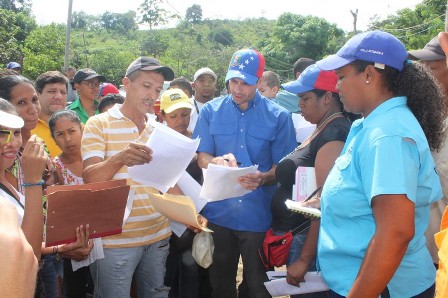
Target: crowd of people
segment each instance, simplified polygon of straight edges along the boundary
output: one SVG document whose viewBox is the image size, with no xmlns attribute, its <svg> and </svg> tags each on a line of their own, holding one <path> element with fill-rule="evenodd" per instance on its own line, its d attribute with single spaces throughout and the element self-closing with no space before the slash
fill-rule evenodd
<svg viewBox="0 0 448 298">
<path fill-rule="evenodd" d="M 293 69 L 296 80 L 282 84 L 276 72 L 265 71 L 265 59 L 259 51 L 249 48 L 236 51 L 231 58 L 227 74 L 217 74 L 208 67 L 199 68 L 191 79 L 176 77 L 172 69 L 151 57 L 139 57 L 124 70 L 123 91 L 107 82 L 107 78 L 90 69 L 68 68 L 65 74 L 52 70 L 42 73 L 34 82 L 21 75 L 22 65 L 11 61 L 0 74 L 0 203 L 3 271 L 0 275 L 0 292 L 6 297 L 93 297 L 254 298 L 271 297 L 263 283 L 269 280 L 258 252 L 269 229 L 277 236 L 301 228 L 294 236 L 286 264 L 286 281 L 299 287 L 308 271 L 320 271 L 329 291 L 298 295 L 292 297 L 444 297 L 448 285 L 447 260 L 448 239 L 443 239 L 448 220 L 441 219 L 448 203 L 447 131 L 448 101 L 447 33 L 434 37 L 423 49 L 410 51 L 393 35 L 380 31 L 368 31 L 354 36 L 335 54 L 318 61 L 300 57 Z M 172 234 L 169 219 L 152 206 L 149 194 L 159 194 L 160 190 L 134 181 L 128 171 L 129 167 L 150 163 L 153 158 L 152 149 L 145 145 L 155 126 L 157 120 L 185 137 L 201 139 L 197 151 L 186 170 L 200 185 L 204 182 L 203 171 L 211 164 L 229 167 L 259 166 L 255 172 L 241 176 L 234 182 L 250 191 L 245 195 L 207 203 L 200 213 L 200 224 L 211 229 L 214 244 L 213 263 L 207 270 L 196 264 L 192 254 L 192 241 L 198 229 L 188 229 L 181 235 Z M 71 243 L 46 247 L 45 241 L 46 187 L 50 185 L 77 185 L 125 178 L 131 187 L 128 199 L 131 207 L 121 233 L 91 240 L 89 225 L 81 223 L 73 232 L 77 239 Z M 292 198 L 297 167 L 314 167 L 318 195 L 304 204 L 321 210 L 321 219 L 313 219 L 287 209 L 285 201 Z M 316 129 L 299 144 L 291 113 L 298 113 Z M 73 265 L 88 258 L 94 248 L 100 246 L 105 256 L 78 270 Z M 227 94 L 216 98 L 216 86 L 219 77 L 225 77 Z M 243 282 L 237 288 L 236 277 L 240 259 L 244 267 Z M 168 194 L 183 195 L 182 191 L 177 185 L 167 190 Z"/>
</svg>

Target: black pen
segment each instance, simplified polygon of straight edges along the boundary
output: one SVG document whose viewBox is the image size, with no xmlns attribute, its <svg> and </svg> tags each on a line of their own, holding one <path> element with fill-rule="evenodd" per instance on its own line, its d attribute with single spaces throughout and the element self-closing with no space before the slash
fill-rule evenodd
<svg viewBox="0 0 448 298">
<path fill-rule="evenodd" d="M 310 194 L 303 202 L 305 202 L 309 201 L 312 197 L 318 193 L 318 191 L 323 187 L 321 186 L 320 186 Z"/>
<path fill-rule="evenodd" d="M 242 164 L 242 163 L 238 161 L 235 163 L 239 166 L 243 165 Z M 230 160 L 226 158 L 223 159 L 227 162 L 230 162 Z"/>
</svg>

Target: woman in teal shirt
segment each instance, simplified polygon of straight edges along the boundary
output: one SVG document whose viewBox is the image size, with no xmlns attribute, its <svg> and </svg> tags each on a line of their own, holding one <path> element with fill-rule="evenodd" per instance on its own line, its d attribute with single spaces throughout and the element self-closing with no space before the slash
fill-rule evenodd
<svg viewBox="0 0 448 298">
<path fill-rule="evenodd" d="M 336 70 L 338 77 L 338 88 L 346 110 L 362 114 L 364 118 L 354 122 L 341 155 L 337 160 L 326 181 L 322 194 L 321 202 L 322 216 L 318 247 L 318 259 L 324 278 L 331 290 L 331 297 L 433 297 L 434 291 L 435 269 L 425 243 L 424 232 L 429 222 L 429 207 L 432 202 L 439 200 L 442 196 L 438 175 L 435 171 L 430 149 L 438 149 L 442 141 L 440 134 L 445 110 L 442 96 L 434 80 L 422 66 L 408 62 L 406 49 L 400 41 L 388 33 L 377 31 L 371 31 L 354 36 L 335 54 L 316 63 L 320 68 L 326 70 Z"/>
</svg>

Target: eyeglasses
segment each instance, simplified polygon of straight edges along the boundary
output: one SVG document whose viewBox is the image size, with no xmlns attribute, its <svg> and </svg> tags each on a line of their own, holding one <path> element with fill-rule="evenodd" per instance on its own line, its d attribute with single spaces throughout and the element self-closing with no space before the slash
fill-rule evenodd
<svg viewBox="0 0 448 298">
<path fill-rule="evenodd" d="M 5 144 L 9 142 L 10 140 L 10 139 L 12 132 L 9 130 L 0 130 L 0 144 Z"/>
<path fill-rule="evenodd" d="M 90 89 L 99 88 L 100 84 L 99 82 L 87 81 L 82 81 L 81 84 L 83 84 L 83 83 L 89 87 Z"/>
</svg>

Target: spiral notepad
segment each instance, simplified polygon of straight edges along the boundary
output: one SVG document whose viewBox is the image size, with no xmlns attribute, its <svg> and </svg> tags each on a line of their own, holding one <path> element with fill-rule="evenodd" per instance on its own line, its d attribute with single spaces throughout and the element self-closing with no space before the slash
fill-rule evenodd
<svg viewBox="0 0 448 298">
<path fill-rule="evenodd" d="M 320 218 L 321 216 L 321 212 L 318 208 L 308 207 L 302 206 L 301 202 L 296 202 L 288 199 L 288 200 L 284 201 L 288 209 L 294 212 L 300 213 L 310 217 L 316 218 Z"/>
</svg>

